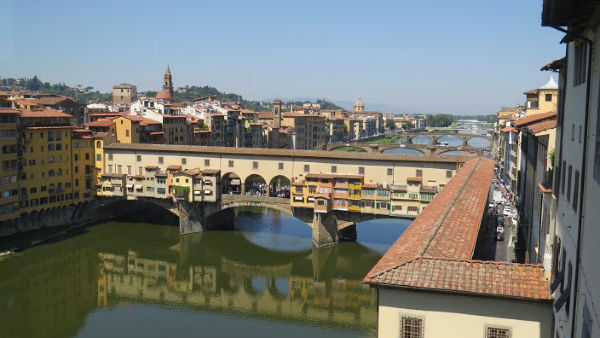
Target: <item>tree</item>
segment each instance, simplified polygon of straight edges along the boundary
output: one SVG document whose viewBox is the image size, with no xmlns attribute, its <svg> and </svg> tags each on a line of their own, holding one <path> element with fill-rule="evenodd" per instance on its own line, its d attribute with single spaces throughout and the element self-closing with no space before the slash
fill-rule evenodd
<svg viewBox="0 0 600 338">
<path fill-rule="evenodd" d="M 428 115 L 427 118 L 427 122 L 428 126 L 433 127 L 447 127 L 451 125 L 454 121 L 454 116 L 447 114 L 437 114 L 435 115 Z"/>
<path fill-rule="evenodd" d="M 391 130 L 395 130 L 396 129 L 396 125 L 393 119 L 389 118 L 391 119 L 387 119 L 386 123 L 386 127 Z"/>
<path fill-rule="evenodd" d="M 37 91 L 41 88 L 42 84 L 42 83 L 38 78 L 37 76 L 34 76 L 34 78 L 30 80 L 27 80 L 26 85 L 26 89 L 29 90 L 33 91 Z"/>
</svg>

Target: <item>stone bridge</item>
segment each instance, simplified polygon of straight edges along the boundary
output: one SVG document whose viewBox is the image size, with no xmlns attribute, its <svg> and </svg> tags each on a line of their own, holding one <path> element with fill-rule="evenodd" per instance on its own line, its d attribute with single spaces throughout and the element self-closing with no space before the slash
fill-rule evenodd
<svg viewBox="0 0 600 338">
<path fill-rule="evenodd" d="M 327 146 L 327 150 L 332 150 L 349 146 L 362 149 L 366 152 L 371 152 L 380 153 L 388 149 L 403 148 L 416 150 L 426 155 L 442 155 L 446 152 L 453 151 L 463 151 L 480 155 L 484 153 L 483 149 L 470 147 L 469 146 L 455 147 L 450 146 L 446 147 L 442 147 L 431 145 L 410 144 L 400 143 L 351 143 L 347 144 L 330 144 Z"/>
<path fill-rule="evenodd" d="M 220 212 L 231 208 L 248 206 L 261 207 L 278 210 L 293 216 L 305 223 L 312 228 L 313 243 L 318 247 L 341 241 L 350 241 L 356 239 L 356 223 L 372 219 L 389 216 L 381 215 L 342 211 L 331 211 L 327 213 L 314 213 L 312 208 L 291 208 L 288 198 L 267 197 L 251 195 L 229 195 L 223 194 L 219 202 L 188 202 L 184 200 L 178 200 L 174 198 L 130 197 L 126 199 L 117 197 L 111 197 L 101 198 L 96 208 L 101 208 L 107 218 L 119 216 L 126 213 L 135 212 L 135 210 L 130 210 L 124 201 L 133 201 L 149 203 L 160 207 L 176 215 L 179 219 L 180 234 L 189 234 L 217 228 L 220 224 L 214 225 L 210 218 Z M 231 221 L 226 214 L 219 217 L 219 221 Z"/>
</svg>

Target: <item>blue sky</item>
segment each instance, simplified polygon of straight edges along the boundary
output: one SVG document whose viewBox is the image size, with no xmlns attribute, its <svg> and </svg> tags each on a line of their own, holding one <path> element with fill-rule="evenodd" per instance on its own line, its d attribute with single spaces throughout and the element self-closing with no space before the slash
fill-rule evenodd
<svg viewBox="0 0 600 338">
<path fill-rule="evenodd" d="M 137 85 L 139 90 L 159 90 L 166 63 L 170 64 L 175 86 L 190 85 L 211 85 L 223 91 L 238 93 L 249 99 L 317 97 L 345 103 L 362 96 L 368 109 L 386 108 L 386 112 L 490 114 L 505 106 L 523 103 L 524 91 L 547 83 L 550 73 L 538 71 L 544 63 L 564 56 L 564 45 L 560 45 L 561 33 L 540 25 L 542 2 L 517 0 L 493 1 L 470 0 L 456 1 L 207 1 L 66 1 L 0 0 L 1 29 L 0 77 L 39 77 L 44 81 L 88 85 L 107 92 L 112 85 L 125 82 Z"/>
</svg>

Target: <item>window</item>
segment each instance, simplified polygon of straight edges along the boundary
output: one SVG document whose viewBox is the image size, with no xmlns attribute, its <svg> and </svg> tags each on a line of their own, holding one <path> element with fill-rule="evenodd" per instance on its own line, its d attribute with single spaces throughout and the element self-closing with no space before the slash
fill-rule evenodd
<svg viewBox="0 0 600 338">
<path fill-rule="evenodd" d="M 78 161 L 78 154 L 74 154 L 74 160 L 77 161 Z"/>
<path fill-rule="evenodd" d="M 78 166 L 74 166 L 74 172 L 77 173 L 78 173 Z"/>
<path fill-rule="evenodd" d="M 187 159 L 185 158 L 181 158 L 181 163 L 182 165 L 186 165 L 187 163 Z"/>
<path fill-rule="evenodd" d="M 304 166 L 304 172 L 307 173 L 310 171 L 310 165 L 306 164 Z"/>
<path fill-rule="evenodd" d="M 388 168 L 387 171 L 387 175 L 389 176 L 393 176 L 393 170 L 392 168 Z"/>
<path fill-rule="evenodd" d="M 234 161 L 233 160 L 229 160 L 228 163 L 228 167 L 232 168 L 234 165 Z"/>
<path fill-rule="evenodd" d="M 101 154 L 97 154 L 96 160 L 99 161 L 103 160 L 102 159 L 102 155 Z"/>
<path fill-rule="evenodd" d="M 407 209 L 409 212 L 417 212 L 418 210 L 419 209 L 415 206 L 408 206 Z"/>
<path fill-rule="evenodd" d="M 510 329 L 506 328 L 491 327 L 487 327 L 486 332 L 486 338 L 510 338 Z"/>
<path fill-rule="evenodd" d="M 85 155 L 85 160 L 89 160 L 90 159 L 90 155 L 91 154 L 87 153 Z"/>
<path fill-rule="evenodd" d="M 403 338 L 423 338 L 423 320 L 420 318 L 403 316 L 401 320 L 401 329 L 400 336 Z"/>
<path fill-rule="evenodd" d="M 142 158 L 141 159 L 141 155 L 137 155 L 136 158 L 137 161 L 140 162 L 141 162 Z"/>
<path fill-rule="evenodd" d="M 117 173 L 122 173 L 122 165 L 117 165 Z"/>
<path fill-rule="evenodd" d="M 331 166 L 331 173 L 337 173 L 337 166 Z"/>
<path fill-rule="evenodd" d="M 280 162 L 279 164 L 278 162 L 278 168 L 279 170 L 283 170 L 284 168 L 284 163 Z"/>
<path fill-rule="evenodd" d="M 564 194 L 565 192 L 565 175 L 567 167 L 566 166 L 566 162 L 564 159 L 562 165 L 561 183 L 561 193 Z"/>
<path fill-rule="evenodd" d="M 577 212 L 578 205 L 579 183 L 579 171 L 577 170 L 575 171 L 574 188 L 572 205 L 575 212 Z"/>
<path fill-rule="evenodd" d="M 453 171 L 450 170 L 446 171 L 446 178 L 452 178 L 452 172 Z"/>
<path fill-rule="evenodd" d="M 101 148 L 101 143 L 102 142 L 98 141 L 96 143 L 96 148 Z"/>
<path fill-rule="evenodd" d="M 110 153 L 108 155 L 108 160 L 111 161 L 113 160 L 113 155 L 114 154 Z"/>
<path fill-rule="evenodd" d="M 567 188 L 567 199 L 570 203 L 571 190 L 571 186 L 572 172 L 572 167 L 573 166 L 569 165 L 568 172 L 568 176 L 567 181 L 568 179 Z"/>
<path fill-rule="evenodd" d="M 416 177 L 422 177 L 423 173 L 421 169 L 417 169 L 416 172 Z"/>
<path fill-rule="evenodd" d="M 587 44 L 583 43 L 580 43 L 575 46 L 575 59 L 574 66 L 575 68 L 573 80 L 573 86 L 577 86 L 586 82 L 587 62 Z"/>
<path fill-rule="evenodd" d="M 365 173 L 365 168 L 363 167 L 358 167 L 358 174 L 360 175 L 364 175 Z"/>
<path fill-rule="evenodd" d="M 158 157 L 158 164 L 163 164 L 164 162 L 164 158 L 162 157 Z"/>
<path fill-rule="evenodd" d="M 579 135 L 578 139 L 580 140 L 578 140 L 581 145 L 582 139 L 582 125 L 579 125 Z"/>
<path fill-rule="evenodd" d="M 548 102 L 552 101 L 552 96 L 554 95 L 550 94 L 545 94 L 545 101 Z"/>
<path fill-rule="evenodd" d="M 210 161 L 209 159 L 205 159 L 204 161 L 204 165 L 205 167 L 209 167 L 210 165 Z"/>
<path fill-rule="evenodd" d="M 132 168 L 129 164 L 127 167 L 127 174 L 130 175 L 131 175 L 132 171 Z"/>
<path fill-rule="evenodd" d="M 129 135 L 130 133 L 129 129 L 126 129 L 125 132 L 126 135 L 124 136 L 128 137 L 131 136 Z"/>
<path fill-rule="evenodd" d="M 258 169 L 259 166 L 258 161 L 254 161 L 252 167 L 253 165 L 253 169 Z"/>
</svg>

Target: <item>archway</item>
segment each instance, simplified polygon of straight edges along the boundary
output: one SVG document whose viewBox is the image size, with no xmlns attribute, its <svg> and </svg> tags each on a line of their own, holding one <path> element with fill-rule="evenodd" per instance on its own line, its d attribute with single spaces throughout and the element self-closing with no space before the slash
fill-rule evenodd
<svg viewBox="0 0 600 338">
<path fill-rule="evenodd" d="M 268 196 L 268 187 L 264 178 L 257 174 L 253 174 L 248 176 L 245 180 L 244 184 L 245 190 L 246 195 Z"/>
<path fill-rule="evenodd" d="M 223 175 L 222 182 L 222 193 L 225 194 L 234 194 L 238 195 L 242 193 L 241 184 L 241 180 L 240 178 L 237 174 L 230 172 Z"/>
<path fill-rule="evenodd" d="M 269 197 L 290 198 L 290 181 L 287 177 L 280 175 L 276 175 L 278 176 L 273 177 L 269 183 Z"/>
</svg>

